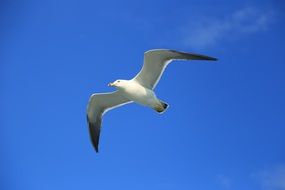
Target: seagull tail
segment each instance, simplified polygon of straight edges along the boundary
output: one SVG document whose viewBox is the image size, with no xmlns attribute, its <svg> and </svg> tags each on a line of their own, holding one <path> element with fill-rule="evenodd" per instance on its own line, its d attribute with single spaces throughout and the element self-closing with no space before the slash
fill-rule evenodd
<svg viewBox="0 0 285 190">
<path fill-rule="evenodd" d="M 164 113 L 169 106 L 168 104 L 160 100 L 159 99 L 159 104 L 154 107 L 154 108 L 157 112 L 161 114 Z"/>
<path fill-rule="evenodd" d="M 162 101 L 159 102 L 162 104 L 162 105 L 165 111 L 167 109 L 169 105 L 166 103 Z"/>
</svg>

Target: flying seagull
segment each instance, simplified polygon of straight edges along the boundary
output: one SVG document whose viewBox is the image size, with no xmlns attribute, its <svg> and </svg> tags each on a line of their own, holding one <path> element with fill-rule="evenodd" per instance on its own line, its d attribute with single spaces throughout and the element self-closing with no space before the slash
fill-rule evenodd
<svg viewBox="0 0 285 190">
<path fill-rule="evenodd" d="M 108 111 L 117 107 L 133 102 L 149 107 L 153 109 L 159 113 L 163 113 L 167 108 L 168 104 L 161 100 L 157 98 L 155 92 L 153 91 L 160 79 L 167 65 L 173 60 L 204 60 L 215 61 L 218 59 L 211 57 L 207 56 L 198 54 L 175 51 L 176 50 L 159 49 L 149 50 L 144 53 L 144 63 L 142 68 L 138 74 L 134 78 L 130 80 L 124 80 L 120 79 L 108 84 L 108 86 L 114 87 L 118 90 L 108 93 L 96 93 L 91 95 L 87 108 L 87 118 L 91 140 L 96 152 L 98 152 L 98 147 L 101 127 L 102 119 L 103 115 Z"/>
</svg>

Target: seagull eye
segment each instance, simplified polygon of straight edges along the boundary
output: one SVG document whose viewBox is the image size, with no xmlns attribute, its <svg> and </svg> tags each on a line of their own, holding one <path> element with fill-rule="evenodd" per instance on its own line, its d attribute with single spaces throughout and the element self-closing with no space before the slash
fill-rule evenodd
<svg viewBox="0 0 285 190">
<path fill-rule="evenodd" d="M 116 81 L 119 83 L 120 83 L 120 81 Z"/>
</svg>

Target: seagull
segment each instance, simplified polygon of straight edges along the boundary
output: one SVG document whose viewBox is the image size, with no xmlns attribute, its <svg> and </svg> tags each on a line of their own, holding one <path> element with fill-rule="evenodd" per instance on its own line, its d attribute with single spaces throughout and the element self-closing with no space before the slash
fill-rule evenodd
<svg viewBox="0 0 285 190">
<path fill-rule="evenodd" d="M 162 49 L 155 49 L 144 52 L 144 63 L 142 68 L 138 74 L 131 80 L 127 80 L 119 79 L 115 81 L 108 84 L 108 86 L 116 88 L 118 90 L 108 93 L 96 93 L 91 95 L 87 107 L 87 119 L 91 141 L 96 152 L 98 153 L 99 148 L 98 147 L 101 128 L 102 118 L 105 113 L 110 110 L 126 104 L 134 102 L 139 104 L 150 108 L 161 114 L 168 108 L 168 104 L 162 100 L 158 99 L 154 91 L 154 90 L 162 75 L 165 69 L 170 62 L 174 60 L 202 60 L 215 61 L 218 59 L 211 57 L 207 56 L 198 54 L 182 52 L 174 50 Z"/>
</svg>

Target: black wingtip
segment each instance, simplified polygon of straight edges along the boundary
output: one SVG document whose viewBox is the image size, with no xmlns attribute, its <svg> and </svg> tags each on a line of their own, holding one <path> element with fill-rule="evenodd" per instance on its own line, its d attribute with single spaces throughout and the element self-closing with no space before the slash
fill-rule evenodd
<svg viewBox="0 0 285 190">
<path fill-rule="evenodd" d="M 92 144 L 97 154 L 99 151 L 99 137 L 100 131 L 97 131 L 92 124 L 91 122 L 89 129 L 90 131 L 90 136 Z"/>
<path fill-rule="evenodd" d="M 211 61 L 215 61 L 219 60 L 217 58 L 204 55 L 200 54 L 193 53 L 189 52 L 185 52 L 173 50 L 168 50 L 174 53 L 182 54 L 183 55 L 188 56 L 186 55 L 191 56 L 191 59 L 196 60 L 204 60 Z"/>
<path fill-rule="evenodd" d="M 214 61 L 218 61 L 218 59 L 213 57 L 208 57 L 211 58 L 207 60 Z"/>
<path fill-rule="evenodd" d="M 99 149 L 98 144 L 93 146 L 95 147 L 94 148 L 97 154 L 99 151 Z"/>
<path fill-rule="evenodd" d="M 89 129 L 89 131 L 91 142 L 97 154 L 99 151 L 99 142 L 100 132 L 100 128 L 96 127 L 96 125 L 89 120 L 88 115 L 87 118 Z M 100 122 L 99 120 L 99 125 L 97 126 L 100 126 Z"/>
<path fill-rule="evenodd" d="M 217 61 L 218 59 L 214 57 L 207 56 L 198 54 L 193 54 L 193 55 L 197 56 L 197 60 L 200 60 L 198 59 L 202 60 L 213 61 Z"/>
</svg>

